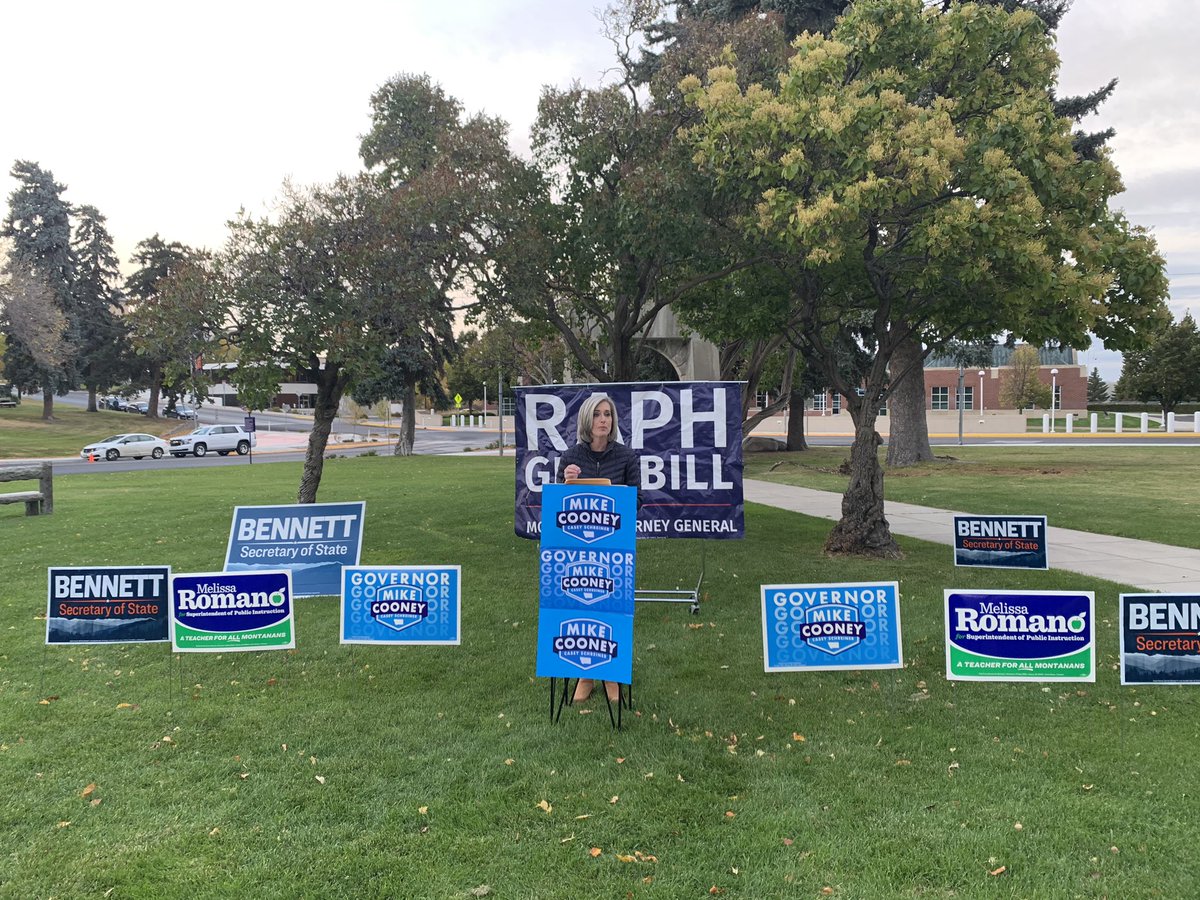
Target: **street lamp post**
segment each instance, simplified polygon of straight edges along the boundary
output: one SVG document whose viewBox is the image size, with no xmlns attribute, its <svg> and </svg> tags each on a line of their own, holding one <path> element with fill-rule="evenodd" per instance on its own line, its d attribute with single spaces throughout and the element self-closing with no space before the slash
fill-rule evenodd
<svg viewBox="0 0 1200 900">
<path fill-rule="evenodd" d="M 985 370 L 981 369 L 978 374 L 980 381 L 979 404 L 979 410 L 982 416 L 985 407 L 984 404 L 984 384 Z"/>
<path fill-rule="evenodd" d="M 1057 376 L 1060 371 L 1056 368 L 1051 368 L 1052 382 L 1052 396 L 1051 411 L 1050 430 L 1053 434 L 1055 430 L 1055 420 L 1057 405 Z"/>
</svg>

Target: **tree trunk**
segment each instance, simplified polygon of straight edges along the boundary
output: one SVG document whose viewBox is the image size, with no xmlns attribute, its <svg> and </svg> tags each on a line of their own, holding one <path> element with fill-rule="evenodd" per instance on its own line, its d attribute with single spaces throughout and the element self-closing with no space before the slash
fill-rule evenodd
<svg viewBox="0 0 1200 900">
<path fill-rule="evenodd" d="M 828 537 L 824 548 L 829 554 L 847 554 L 892 559 L 902 558 L 903 554 L 891 534 L 884 512 L 883 471 L 878 458 L 877 448 L 882 442 L 874 427 L 878 408 L 870 408 L 866 401 L 860 407 L 850 459 L 850 480 L 842 501 L 842 517 Z"/>
<path fill-rule="evenodd" d="M 889 368 L 893 379 L 889 401 L 890 429 L 886 460 L 888 467 L 907 467 L 922 461 L 934 460 L 934 456 L 929 440 L 925 398 L 925 386 L 923 368 L 923 349 L 920 341 L 911 336 L 897 344 Z"/>
<path fill-rule="evenodd" d="M 87 385 L 88 395 L 88 400 L 86 408 L 88 412 L 94 412 L 98 411 L 97 400 L 97 390 L 95 386 L 91 385 Z"/>
<path fill-rule="evenodd" d="M 805 404 L 806 398 L 804 392 L 798 389 L 793 389 L 789 395 L 789 408 L 787 428 L 786 450 L 791 451 L 802 451 L 808 449 L 804 432 L 805 426 Z"/>
<path fill-rule="evenodd" d="M 50 422 L 54 421 L 53 411 L 54 401 L 54 394 L 52 388 L 48 387 L 43 387 L 43 405 L 42 420 L 46 422 Z"/>
<path fill-rule="evenodd" d="M 298 495 L 298 503 L 315 503 L 323 471 L 324 456 L 333 422 L 336 417 L 345 386 L 346 380 L 339 376 L 338 370 L 322 369 L 317 381 L 317 393 L 314 401 L 313 424 L 307 448 Z"/>
<path fill-rule="evenodd" d="M 147 417 L 158 418 L 158 413 L 159 401 L 163 379 L 161 367 L 155 367 L 152 371 L 147 413 Z"/>
<path fill-rule="evenodd" d="M 394 450 L 394 455 L 401 456 L 412 456 L 415 439 L 415 382 L 406 381 L 404 389 L 403 406 L 401 417 L 401 425 Z"/>
</svg>

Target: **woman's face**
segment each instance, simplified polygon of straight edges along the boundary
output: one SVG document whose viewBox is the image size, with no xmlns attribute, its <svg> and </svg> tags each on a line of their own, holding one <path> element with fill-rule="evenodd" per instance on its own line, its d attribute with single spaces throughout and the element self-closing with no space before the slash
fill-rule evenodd
<svg viewBox="0 0 1200 900">
<path fill-rule="evenodd" d="M 613 422 L 613 412 L 611 404 L 607 401 L 601 401 L 593 412 L 592 425 L 592 433 L 593 441 L 600 439 L 607 441 L 611 437 Z"/>
</svg>

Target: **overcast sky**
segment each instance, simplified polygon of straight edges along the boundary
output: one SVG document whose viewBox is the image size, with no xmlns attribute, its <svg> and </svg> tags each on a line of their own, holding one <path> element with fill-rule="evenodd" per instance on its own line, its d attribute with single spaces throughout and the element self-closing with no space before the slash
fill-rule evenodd
<svg viewBox="0 0 1200 900">
<path fill-rule="evenodd" d="M 524 150 L 542 84 L 598 83 L 612 64 L 611 49 L 600 33 L 595 11 L 602 0 L 463 0 L 442 4 L 419 0 L 366 0 L 273 2 L 213 0 L 204 5 L 120 0 L 107 4 L 61 0 L 49 4 L 9 4 L 3 13 L 6 84 L 0 95 L 0 172 L 17 159 L 30 159 L 51 170 L 73 204 L 92 203 L 106 216 L 123 264 L 138 241 L 153 234 L 195 246 L 220 247 L 226 222 L 241 207 L 262 212 L 287 177 L 305 185 L 358 169 L 357 142 L 368 125 L 368 99 L 373 90 L 397 72 L 424 72 L 472 111 L 485 111 L 511 123 L 513 147 Z M 1200 109 L 1197 105 L 1200 10 L 1196 0 L 1078 0 L 1060 28 L 1061 94 L 1086 93 L 1117 77 L 1117 93 L 1085 127 L 1118 129 L 1112 148 L 1128 189 L 1120 202 L 1133 222 L 1151 227 L 1168 262 L 1174 314 L 1200 313 Z M 1080 358 L 1112 381 L 1120 374 L 1117 355 L 1093 348 Z M 0 178 L 0 215 L 7 214 L 7 196 L 17 183 L 5 175 Z"/>
</svg>

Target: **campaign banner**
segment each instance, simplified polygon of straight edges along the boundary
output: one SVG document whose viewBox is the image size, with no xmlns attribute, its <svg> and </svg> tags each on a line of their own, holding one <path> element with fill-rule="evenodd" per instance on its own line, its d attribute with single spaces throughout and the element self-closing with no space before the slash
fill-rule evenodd
<svg viewBox="0 0 1200 900">
<path fill-rule="evenodd" d="M 877 583 L 783 584 L 761 586 L 764 663 L 764 671 L 819 671 L 903 668 L 898 582 Z"/>
<path fill-rule="evenodd" d="M 412 566 L 350 566 L 342 568 L 340 643 L 401 644 L 422 645 L 433 644 L 456 645 L 461 644 L 461 566 L 416 565 Z"/>
<path fill-rule="evenodd" d="M 290 570 L 283 569 L 271 571 L 190 573 L 174 575 L 171 579 L 171 637 L 173 650 L 177 652 L 215 652 L 290 649 L 295 647 L 293 599 Z"/>
<path fill-rule="evenodd" d="M 164 642 L 169 640 L 169 583 L 171 571 L 169 566 L 97 566 L 93 567 L 48 567 L 48 596 L 46 645 L 72 644 Z"/>
<path fill-rule="evenodd" d="M 1172 593 L 1168 594 L 1120 594 L 1120 684 L 1200 684 L 1200 595 Z"/>
<path fill-rule="evenodd" d="M 543 547 L 588 548 L 632 551 L 636 545 L 637 507 L 637 488 L 626 486 L 548 484 L 542 491 L 540 538 Z"/>
<path fill-rule="evenodd" d="M 286 567 L 292 571 L 296 597 L 338 596 L 341 588 L 341 567 L 359 564 L 366 502 L 354 502 L 235 507 L 226 553 L 225 571 L 271 570 Z"/>
<path fill-rule="evenodd" d="M 634 614 L 635 578 L 635 553 L 631 550 L 606 550 L 545 547 L 544 543 L 539 554 L 539 594 L 541 606 L 562 609 L 603 611 L 630 615 Z"/>
<path fill-rule="evenodd" d="M 1045 591 L 995 591 L 983 592 L 948 589 L 944 591 L 945 611 L 947 678 L 953 680 L 1006 681 L 1095 681 L 1094 596 L 1093 592 Z"/>
<path fill-rule="evenodd" d="M 537 677 L 586 678 L 630 685 L 632 678 L 633 616 L 591 611 L 581 612 L 542 607 L 539 614 L 536 671 Z"/>
<path fill-rule="evenodd" d="M 733 539 L 744 537 L 741 385 L 736 382 L 666 382 L 536 386 L 516 388 L 516 486 L 514 525 L 517 536 L 533 539 L 539 538 L 543 489 L 557 481 L 563 452 L 576 445 L 578 408 L 594 393 L 607 393 L 614 402 L 620 441 L 640 455 L 642 504 L 637 515 L 637 537 Z"/>
<path fill-rule="evenodd" d="M 1046 516 L 1018 515 L 955 515 L 953 519 L 954 537 L 954 561 L 956 566 L 1034 569 L 1048 569 Z"/>
</svg>

